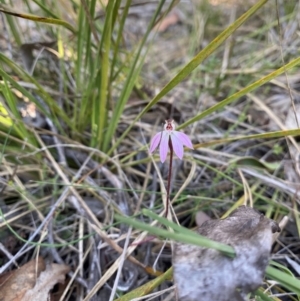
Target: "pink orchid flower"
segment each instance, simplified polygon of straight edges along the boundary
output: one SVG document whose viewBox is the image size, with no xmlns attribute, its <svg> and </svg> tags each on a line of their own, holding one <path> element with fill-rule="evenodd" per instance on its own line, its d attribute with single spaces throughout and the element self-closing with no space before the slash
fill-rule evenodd
<svg viewBox="0 0 300 301">
<path fill-rule="evenodd" d="M 183 146 L 193 149 L 192 143 L 189 137 L 185 134 L 181 132 L 175 130 L 175 125 L 174 120 L 166 120 L 163 131 L 156 134 L 152 139 L 150 145 L 150 153 L 153 153 L 155 149 L 159 146 L 160 150 L 160 159 L 162 163 L 166 160 L 168 151 L 169 148 L 174 151 L 177 156 L 182 160 L 184 151 Z"/>
</svg>

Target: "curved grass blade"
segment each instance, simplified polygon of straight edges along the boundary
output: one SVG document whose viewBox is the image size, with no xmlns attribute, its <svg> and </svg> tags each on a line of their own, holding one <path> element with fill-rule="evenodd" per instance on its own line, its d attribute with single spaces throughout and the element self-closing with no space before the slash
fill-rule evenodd
<svg viewBox="0 0 300 301">
<path fill-rule="evenodd" d="M 241 136 L 230 137 L 216 140 L 212 140 L 212 141 L 195 144 L 193 145 L 194 149 L 197 149 L 224 144 L 240 140 L 253 139 L 262 139 L 283 138 L 289 136 L 300 136 L 300 129 L 294 129 L 292 130 L 285 130 L 273 132 L 269 132 L 265 133 L 249 135 Z M 143 151 L 148 148 L 145 147 L 147 146 L 143 146 L 137 151 L 131 153 L 127 156 L 121 159 L 120 162 L 125 163 L 123 162 L 128 162 L 128 160 L 134 156 L 139 151 Z M 134 163 L 126 163 L 129 164 L 125 166 L 131 166 L 140 163 L 144 163 L 149 161 L 151 159 L 147 158 L 146 158 L 138 161 L 134 161 Z"/>
<path fill-rule="evenodd" d="M 4 81 L 4 85 L 0 84 L 0 92 L 2 92 L 5 99 L 12 114 L 12 118 L 9 120 L 13 123 L 11 125 L 13 129 L 17 134 L 18 136 L 24 140 L 28 140 L 31 144 L 36 145 L 34 137 L 27 129 L 22 121 L 21 117 L 17 109 L 16 100 L 5 78 L 4 77 L 3 83 Z"/>
<path fill-rule="evenodd" d="M 179 126 L 178 125 L 178 129 L 181 129 L 201 119 L 222 108 L 237 99 L 258 88 L 259 87 L 275 78 L 281 74 L 300 64 L 300 57 L 298 58 L 293 60 L 287 64 L 269 74 L 253 83 L 250 85 L 237 92 L 220 102 L 192 118 Z"/>
<path fill-rule="evenodd" d="M 300 280 L 294 277 L 289 274 L 279 270 L 273 267 L 269 266 L 268 266 L 266 271 L 266 275 L 272 279 L 278 281 L 278 283 L 286 288 L 292 292 L 296 293 L 296 294 L 300 295 Z"/>
<path fill-rule="evenodd" d="M 34 98 L 32 94 L 31 94 L 23 87 L 8 74 L 4 70 L 4 68 L 0 68 L 0 75 L 14 88 L 19 91 L 24 95 L 29 98 L 30 101 L 34 102 L 41 111 L 44 114 L 48 117 L 52 119 L 56 126 L 63 132 L 60 122 L 54 113 L 62 119 L 68 125 L 72 126 L 71 122 L 68 115 L 60 108 L 56 102 L 35 79 L 35 78 L 26 73 L 21 67 L 17 65 L 12 61 L 0 53 L 0 62 L 2 61 L 4 63 L 10 68 L 14 70 L 21 78 L 32 83 L 36 86 L 37 90 L 36 89 L 36 94 L 40 95 L 42 99 L 46 102 L 49 108 L 51 108 L 52 116 L 50 116 L 46 109 Z M 75 127 L 71 128 L 76 131 Z"/>
<path fill-rule="evenodd" d="M 181 227 L 163 218 L 156 215 L 156 214 L 152 213 L 153 217 L 166 226 L 171 228 L 178 233 L 176 233 L 156 227 L 151 226 L 134 219 L 131 217 L 126 217 L 118 215 L 117 214 L 116 219 L 122 222 L 147 232 L 153 235 L 170 239 L 180 242 L 215 249 L 225 254 L 230 257 L 234 257 L 234 252 L 233 248 L 227 245 L 211 240 L 192 231 L 183 227 Z"/>
<path fill-rule="evenodd" d="M 80 238 L 66 242 L 60 243 L 37 242 L 29 241 L 25 239 L 21 236 L 13 229 L 9 223 L 9 220 L 6 219 L 3 212 L 2 211 L 0 207 L 0 226 L 2 227 L 5 225 L 12 234 L 17 239 L 22 242 L 30 245 L 46 247 L 51 248 L 56 248 L 63 247 L 71 245 L 74 245 L 80 241 L 82 241 L 89 238 L 94 234 L 92 233 L 87 234 Z"/>
<path fill-rule="evenodd" d="M 265 162 L 254 157 L 249 156 L 245 156 L 245 157 L 236 158 L 232 160 L 229 161 L 229 165 L 231 165 L 239 167 L 251 167 L 253 168 L 266 170 L 272 172 L 276 171 L 280 166 L 280 163 L 276 162 L 273 163 Z"/>
<path fill-rule="evenodd" d="M 211 54 L 235 31 L 244 23 L 260 8 L 269 0 L 260 0 L 239 18 L 233 23 L 228 27 L 201 51 L 186 65 L 183 68 L 147 105 L 137 116 L 112 147 L 107 154 L 110 155 L 128 133 L 136 122 L 152 107 L 164 96 L 184 79 L 199 65 Z M 179 127 L 182 128 L 183 126 Z"/>
<path fill-rule="evenodd" d="M 7 8 L 3 5 L 1 3 L 0 8 L 0 12 L 10 15 L 25 19 L 30 20 L 36 22 L 46 23 L 49 24 L 62 26 L 66 28 L 72 32 L 73 33 L 77 32 L 76 31 L 76 30 L 72 25 L 65 21 L 60 19 L 49 18 L 37 16 L 29 14 L 20 13 Z"/>
<path fill-rule="evenodd" d="M 128 72 L 127 78 L 119 98 L 116 106 L 113 111 L 113 115 L 110 122 L 104 139 L 103 150 L 107 151 L 112 139 L 112 137 L 117 127 L 118 123 L 123 111 L 129 97 L 131 93 L 137 78 L 141 71 L 146 54 L 142 55 L 142 51 L 144 46 L 153 27 L 160 13 L 165 2 L 165 0 L 160 0 L 155 12 L 150 22 L 139 46 L 133 62 L 130 67 L 129 74 Z M 110 150 L 109 153 L 110 154 L 112 150 Z M 135 123 L 135 121 L 131 124 Z"/>
<path fill-rule="evenodd" d="M 264 293 L 263 289 L 259 288 L 261 289 L 256 290 L 255 293 L 255 294 L 257 298 L 258 296 L 257 301 L 281 301 L 281 300 L 275 297 L 274 299 L 274 297 L 270 298 L 267 294 L 268 293 Z"/>
<path fill-rule="evenodd" d="M 172 228 L 172 229 L 182 233 L 174 233 L 148 225 L 133 219 L 129 217 L 116 216 L 117 220 L 142 230 L 147 231 L 152 234 L 158 236 L 175 240 L 184 243 L 191 244 L 203 247 L 213 248 L 218 250 L 231 257 L 234 257 L 234 251 L 232 247 L 212 241 L 193 232 L 193 231 L 186 229 L 179 229 L 183 228 L 163 218 L 158 216 L 152 212 L 147 211 L 147 215 L 152 217 L 163 223 L 164 225 Z M 294 277 L 289 274 L 283 272 L 268 265 L 266 272 L 266 276 L 274 280 L 278 281 L 278 283 L 293 292 L 300 294 L 300 281 Z M 120 300 L 120 301 L 129 300 L 129 299 Z"/>
<path fill-rule="evenodd" d="M 115 76 L 114 71 L 117 61 L 119 54 L 120 45 L 123 37 L 123 33 L 125 24 L 128 14 L 131 3 L 132 0 L 126 0 L 126 2 L 124 6 L 123 7 L 123 11 L 120 20 L 119 27 L 116 40 L 115 41 L 113 49 L 113 54 L 111 62 L 110 79 L 110 81 L 113 81 L 113 79 Z"/>
<path fill-rule="evenodd" d="M 104 136 L 105 128 L 107 127 L 108 115 L 108 107 L 109 89 L 110 67 L 109 69 L 110 61 L 110 53 L 112 34 L 113 30 L 112 25 L 113 13 L 116 5 L 118 8 L 118 1 L 109 1 L 106 10 L 106 14 L 104 26 L 103 33 L 99 49 L 100 62 L 101 66 L 99 74 L 97 77 L 97 85 L 99 85 L 99 94 L 95 98 L 93 102 L 92 119 L 92 126 L 94 130 L 92 137 L 92 146 L 95 147 L 101 148 L 104 139 L 106 134 Z"/>
<path fill-rule="evenodd" d="M 51 10 L 47 8 L 48 7 L 40 2 L 41 1 L 34 0 L 31 1 L 33 2 L 39 6 L 47 15 L 52 17 L 53 18 L 58 19 L 58 16 L 51 11 Z"/>
<path fill-rule="evenodd" d="M 266 133 L 249 135 L 232 137 L 217 140 L 196 144 L 193 145 L 194 149 L 197 149 L 205 147 L 211 146 L 228 143 L 230 142 L 247 139 L 266 139 L 277 138 L 281 138 L 289 136 L 300 136 L 300 129 L 293 129 L 291 130 L 285 130 L 273 132 L 268 132 Z"/>
<path fill-rule="evenodd" d="M 4 125 L 5 127 L 9 127 L 8 128 L 13 126 L 13 121 L 9 115 L 9 114 L 4 104 L 0 103 L 0 124 Z M 1 92 L 1 88 L 0 90 Z"/>
</svg>

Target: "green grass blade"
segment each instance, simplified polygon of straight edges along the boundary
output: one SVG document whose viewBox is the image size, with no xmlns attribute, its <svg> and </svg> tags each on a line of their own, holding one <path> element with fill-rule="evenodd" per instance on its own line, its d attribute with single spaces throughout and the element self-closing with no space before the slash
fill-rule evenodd
<svg viewBox="0 0 300 301">
<path fill-rule="evenodd" d="M 124 27 L 126 19 L 127 18 L 130 6 L 132 0 L 127 0 L 124 6 L 120 22 L 117 38 L 114 44 L 113 55 L 113 59 L 112 57 L 110 76 L 111 76 L 110 80 L 112 83 L 112 81 L 115 76 L 114 70 L 117 62 L 119 51 L 120 46 L 123 34 Z"/>
<path fill-rule="evenodd" d="M 15 41 L 19 47 L 21 46 L 22 42 L 22 38 L 20 34 L 20 30 L 18 29 L 18 25 L 15 18 L 13 16 L 6 14 L 6 18 L 11 32 L 13 36 Z M 2 8 L 7 7 L 1 4 L 0 4 L 0 12 L 1 10 L 1 6 Z M 5 0 L 1 0 L 2 3 L 5 3 Z"/>
<path fill-rule="evenodd" d="M 255 139 L 268 139 L 281 138 L 289 136 L 299 136 L 300 134 L 300 129 L 293 129 L 291 130 L 284 130 L 280 131 L 272 132 L 257 134 L 240 136 L 221 139 L 216 140 L 197 144 L 193 144 L 195 150 L 196 149 L 227 143 L 240 140 Z"/>
<path fill-rule="evenodd" d="M 256 89 L 266 83 L 270 81 L 278 76 L 283 73 L 300 64 L 300 57 L 298 58 L 293 60 L 287 64 L 271 73 L 258 80 L 252 84 L 246 87 L 232 95 L 215 105 L 201 113 L 195 116 L 179 126 L 178 125 L 178 129 L 184 128 L 185 127 L 209 115 L 217 110 L 222 108 L 237 99 Z"/>
<path fill-rule="evenodd" d="M 129 217 L 125 217 L 117 215 L 116 219 L 122 222 L 141 230 L 146 231 L 153 235 L 158 236 L 169 239 L 184 243 L 191 244 L 198 246 L 212 248 L 220 251 L 227 255 L 227 256 L 234 257 L 234 251 L 232 247 L 212 241 L 191 231 L 186 229 L 178 233 L 174 233 L 155 227 L 146 224 L 136 220 Z M 279 284 L 283 286 L 293 292 L 300 294 L 300 281 L 294 277 L 289 274 L 283 272 L 268 265 L 266 272 L 266 276 L 270 278 L 279 282 Z M 177 231 L 179 230 L 180 226 L 176 225 L 175 226 L 170 222 L 163 218 L 159 217 L 155 214 L 148 211 L 147 214 L 157 218 L 157 220 L 162 221 L 164 225 L 169 226 L 173 229 Z"/>
<path fill-rule="evenodd" d="M 162 217 L 147 209 L 145 209 L 141 211 L 144 215 L 149 217 L 152 219 L 157 220 L 157 221 L 165 226 L 170 228 L 180 233 L 186 233 L 187 235 L 191 234 L 191 230 L 188 229 L 172 222 L 171 222 L 165 218 Z"/>
<path fill-rule="evenodd" d="M 84 60 L 82 59 L 83 55 L 84 41 L 85 34 L 84 33 L 84 26 L 86 21 L 83 9 L 81 5 L 78 15 L 78 30 L 81 34 L 78 35 L 77 38 L 76 58 L 75 73 L 76 87 L 78 91 L 81 88 L 82 84 L 82 77 L 83 79 L 82 72 L 82 67 Z"/>
<path fill-rule="evenodd" d="M 257 299 L 257 301 L 261 301 L 259 300 L 266 301 L 274 301 L 274 299 L 270 297 L 265 293 L 264 293 L 262 289 L 259 289 L 255 291 L 255 295 L 261 299 Z"/>
<path fill-rule="evenodd" d="M 55 14 L 51 10 L 46 7 L 48 6 L 43 5 L 40 0 L 39 1 L 37 0 L 30 0 L 32 1 L 36 4 L 49 16 L 55 19 L 58 19 L 58 16 Z"/>
<path fill-rule="evenodd" d="M 95 86 L 98 87 L 98 93 L 94 99 L 93 103 L 92 126 L 93 131 L 92 140 L 91 146 L 101 148 L 103 142 L 104 136 L 104 132 L 107 125 L 108 113 L 109 86 L 110 70 L 110 52 L 112 36 L 112 20 L 114 8 L 116 4 L 116 0 L 113 0 L 108 2 L 106 9 L 106 14 L 103 32 L 99 50 L 100 62 L 100 71 L 97 77 L 96 76 Z"/>
<path fill-rule="evenodd" d="M 25 127 L 19 112 L 17 108 L 16 100 L 5 78 L 4 79 L 4 84 L 0 85 L 0 91 L 2 91 L 4 97 L 9 108 L 12 113 L 14 120 L 12 125 L 13 129 L 20 138 L 27 141 L 31 144 L 36 146 L 37 145 L 33 135 L 28 131 L 26 127 Z"/>
<path fill-rule="evenodd" d="M 268 266 L 266 271 L 266 275 L 272 279 L 277 281 L 283 286 L 292 292 L 296 293 L 296 294 L 300 295 L 300 280 L 294 277 L 287 273 L 281 271 L 273 267 L 269 266 Z"/>
<path fill-rule="evenodd" d="M 176 227 L 178 233 L 170 232 L 170 231 L 151 226 L 129 217 L 126 217 L 117 215 L 116 218 L 118 220 L 129 225 L 147 232 L 153 235 L 173 240 L 184 243 L 191 244 L 202 247 L 212 248 L 224 253 L 228 256 L 232 257 L 234 256 L 234 252 L 233 248 L 227 245 L 213 241 L 190 230 L 177 228 L 175 224 L 165 220 L 164 223 L 172 227 Z M 162 217 L 160 220 L 164 220 Z"/>
<path fill-rule="evenodd" d="M 103 150 L 107 151 L 113 135 L 117 127 L 120 118 L 129 97 L 131 93 L 137 78 L 140 73 L 146 53 L 141 57 L 141 53 L 151 31 L 159 14 L 160 13 L 165 2 L 165 0 L 161 0 L 158 5 L 154 14 L 149 24 L 146 32 L 143 37 L 136 54 L 133 62 L 128 73 L 127 78 L 123 86 L 124 87 L 117 102 L 117 106 L 114 108 L 113 115 L 109 124 L 107 132 L 106 132 L 103 146 Z"/>
<path fill-rule="evenodd" d="M 60 19 L 49 18 L 37 16 L 29 14 L 20 13 L 12 11 L 12 10 L 2 6 L 1 4 L 0 7 L 0 12 L 17 17 L 29 20 L 36 22 L 39 22 L 49 24 L 62 26 L 69 30 L 73 33 L 77 32 L 76 31 L 72 25 L 65 21 Z"/>
<path fill-rule="evenodd" d="M 260 8 L 269 0 L 260 0 L 239 18 L 227 28 L 219 35 L 206 47 L 195 56 L 175 77 L 154 97 L 148 104 L 137 116 L 131 124 L 124 132 L 114 145 L 109 151 L 108 154 L 110 155 L 123 139 L 129 132 L 134 124 L 152 107 L 164 96 L 172 89 L 177 85 L 185 78 L 200 64 L 212 53 L 236 30 L 244 23 Z"/>
<path fill-rule="evenodd" d="M 80 6 L 78 22 L 80 35 L 77 36 L 76 69 L 76 81 L 77 93 L 82 95 L 82 97 L 76 100 L 76 107 L 81 109 L 76 110 L 74 115 L 73 121 L 80 133 L 88 126 L 93 125 L 92 116 L 91 104 L 93 104 L 96 96 L 93 92 L 97 91 L 98 87 L 94 87 L 94 80 L 88 80 L 96 78 L 96 71 L 99 66 L 101 66 L 99 54 L 95 58 L 95 52 L 98 46 L 94 43 L 99 43 L 98 39 L 98 30 L 96 22 L 94 22 L 94 18 L 96 10 L 96 6 L 97 0 L 93 0 L 89 2 L 89 6 L 87 12 L 82 5 Z M 96 131 L 93 131 L 93 137 L 97 135 Z M 86 87 L 83 91 L 82 87 Z"/>
<path fill-rule="evenodd" d="M 19 91 L 24 95 L 29 98 L 30 101 L 34 102 L 41 111 L 47 116 L 52 119 L 56 126 L 63 132 L 60 121 L 58 119 L 55 115 L 59 116 L 59 118 L 63 120 L 67 125 L 71 126 L 74 131 L 76 131 L 76 129 L 72 124 L 70 119 L 66 112 L 60 108 L 56 101 L 49 95 L 38 81 L 32 76 L 27 73 L 19 66 L 2 54 L 0 52 L 0 62 L 2 62 L 17 73 L 23 80 L 34 84 L 36 88 L 35 92 L 43 99 L 48 106 L 52 115 L 51 117 L 46 109 L 24 88 L 18 84 L 18 82 L 14 80 L 11 76 L 4 71 L 4 68 L 0 68 L 0 75 L 8 81 L 11 85 L 13 87 Z"/>
</svg>

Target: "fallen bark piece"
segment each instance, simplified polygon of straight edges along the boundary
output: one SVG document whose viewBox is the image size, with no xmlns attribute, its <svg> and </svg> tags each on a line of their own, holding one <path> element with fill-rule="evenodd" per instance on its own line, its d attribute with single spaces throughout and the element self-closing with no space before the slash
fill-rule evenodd
<svg viewBox="0 0 300 301">
<path fill-rule="evenodd" d="M 48 297 L 50 291 L 57 282 L 63 283 L 65 279 L 65 274 L 69 272 L 70 270 L 69 266 L 65 265 L 53 264 L 46 265 L 42 257 L 32 260 L 21 267 L 21 268 L 11 271 L 0 276 L 0 301 L 46 301 L 50 300 Z"/>
<path fill-rule="evenodd" d="M 230 258 L 216 250 L 184 244 L 176 244 L 174 250 L 173 258 L 174 276 L 179 301 L 239 301 L 246 300 L 246 295 L 255 290 L 261 285 L 269 259 L 272 243 L 272 233 L 279 232 L 280 229 L 277 223 L 269 219 L 254 209 L 246 206 L 242 206 L 237 209 L 228 217 L 222 220 L 210 220 L 203 223 L 198 229 L 198 233 L 211 239 L 232 246 L 236 254 L 235 258 Z"/>
<path fill-rule="evenodd" d="M 42 272 L 36 282 L 36 285 L 31 289 L 27 291 L 21 300 L 22 301 L 31 301 L 35 300 L 42 301 L 48 301 L 49 299 L 48 294 L 49 296 L 49 291 L 52 289 L 55 284 L 60 283 L 58 282 L 63 283 L 65 280 L 65 275 L 70 271 L 70 267 L 66 265 L 54 264 L 50 264 L 52 265 L 47 265 L 46 270 Z"/>
<path fill-rule="evenodd" d="M 21 301 L 26 292 L 34 287 L 36 283 L 36 281 L 40 274 L 45 268 L 45 262 L 40 256 L 37 260 L 33 260 L 27 263 L 20 268 L 9 272 L 4 274 L 0 276 L 0 301 Z"/>
</svg>

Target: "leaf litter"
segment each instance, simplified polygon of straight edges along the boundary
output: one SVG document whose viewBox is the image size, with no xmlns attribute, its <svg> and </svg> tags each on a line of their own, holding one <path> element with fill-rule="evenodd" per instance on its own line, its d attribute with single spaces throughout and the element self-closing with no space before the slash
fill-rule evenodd
<svg viewBox="0 0 300 301">
<path fill-rule="evenodd" d="M 71 270 L 67 265 L 51 264 L 46 264 L 43 258 L 39 257 L 39 258 L 32 260 L 28 262 L 18 269 L 5 273 L 0 276 L 0 301 L 31 301 L 35 300 L 44 301 L 49 301 L 49 291 L 58 283 L 64 283 L 66 274 Z"/>
</svg>

